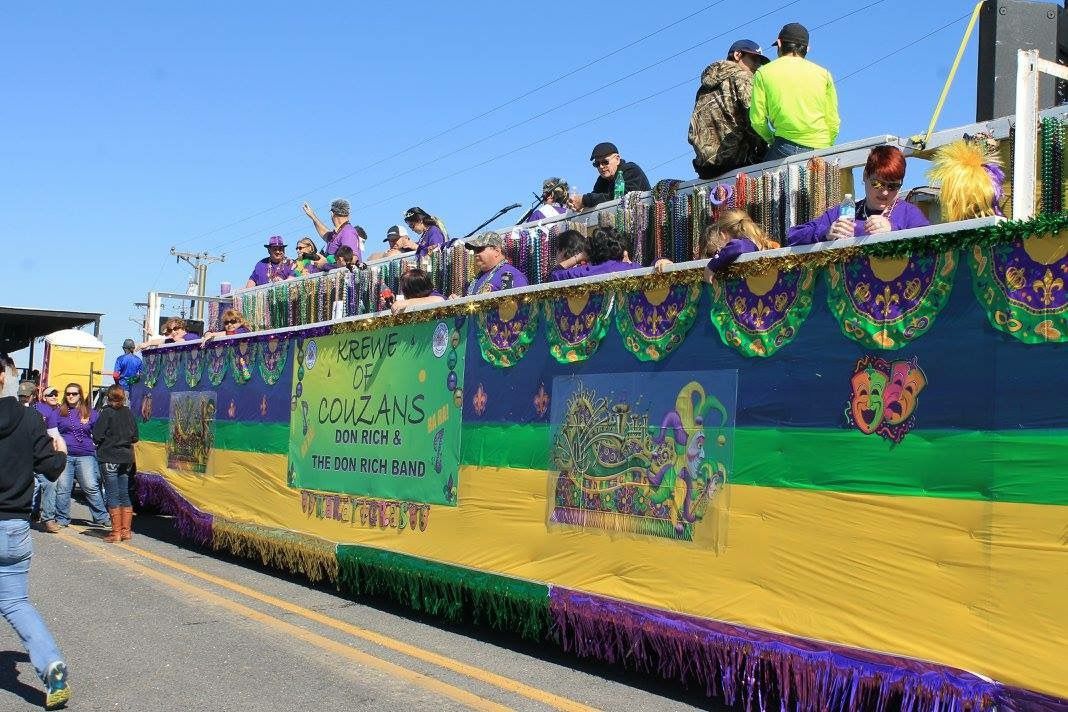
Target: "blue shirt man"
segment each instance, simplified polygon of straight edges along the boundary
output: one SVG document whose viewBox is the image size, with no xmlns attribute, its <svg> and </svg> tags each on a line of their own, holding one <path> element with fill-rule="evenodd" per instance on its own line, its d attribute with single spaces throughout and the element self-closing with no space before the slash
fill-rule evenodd
<svg viewBox="0 0 1068 712">
<path fill-rule="evenodd" d="M 124 353 L 116 360 L 113 372 L 113 379 L 128 393 L 132 384 L 138 382 L 143 368 L 143 363 L 141 358 L 133 353 L 135 345 L 132 339 L 126 339 L 123 344 Z"/>
</svg>

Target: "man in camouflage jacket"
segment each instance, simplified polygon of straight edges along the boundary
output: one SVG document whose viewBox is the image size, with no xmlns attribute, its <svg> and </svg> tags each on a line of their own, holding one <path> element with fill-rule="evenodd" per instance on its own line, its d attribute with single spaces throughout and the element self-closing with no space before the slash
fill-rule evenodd
<svg viewBox="0 0 1068 712">
<path fill-rule="evenodd" d="M 759 45 L 750 40 L 740 40 L 731 45 L 727 59 L 711 64 L 704 70 L 689 128 L 689 140 L 695 151 L 694 168 L 701 179 L 711 179 L 733 169 L 760 162 L 767 149 L 767 144 L 752 128 L 749 117 L 753 72 L 770 60 L 762 54 Z"/>
</svg>

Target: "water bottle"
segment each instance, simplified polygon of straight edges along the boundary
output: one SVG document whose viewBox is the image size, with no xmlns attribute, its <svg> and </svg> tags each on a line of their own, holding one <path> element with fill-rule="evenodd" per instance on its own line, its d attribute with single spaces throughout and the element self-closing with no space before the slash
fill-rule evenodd
<svg viewBox="0 0 1068 712">
<path fill-rule="evenodd" d="M 844 194 L 842 202 L 839 209 L 839 219 L 847 219 L 851 221 L 855 221 L 856 212 L 852 194 Z"/>
</svg>

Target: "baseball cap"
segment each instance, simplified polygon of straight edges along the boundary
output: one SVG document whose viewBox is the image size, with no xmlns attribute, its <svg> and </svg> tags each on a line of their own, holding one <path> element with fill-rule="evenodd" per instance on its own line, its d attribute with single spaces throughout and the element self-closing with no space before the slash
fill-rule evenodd
<svg viewBox="0 0 1068 712">
<path fill-rule="evenodd" d="M 771 60 L 764 55 L 760 46 L 755 41 L 747 39 L 742 39 L 734 42 L 730 47 L 727 55 L 729 59 L 735 51 L 754 55 L 765 63 Z"/>
<path fill-rule="evenodd" d="M 18 397 L 29 397 L 33 395 L 36 389 L 36 384 L 31 381 L 22 381 L 18 387 Z"/>
<path fill-rule="evenodd" d="M 400 225 L 392 225 L 387 231 L 385 242 L 392 242 L 402 237 L 407 237 L 408 234 L 404 227 Z"/>
<path fill-rule="evenodd" d="M 54 396 L 58 396 L 58 389 L 54 387 L 48 387 L 43 390 L 42 396 L 46 397 L 56 395 Z"/>
<path fill-rule="evenodd" d="M 501 236 L 496 233 L 491 231 L 487 231 L 482 233 L 475 237 L 467 240 L 465 244 L 465 249 L 474 250 L 486 247 L 495 247 L 498 249 L 503 249 L 504 242 Z"/>
<path fill-rule="evenodd" d="M 617 148 L 612 142 L 602 142 L 595 146 L 591 154 L 590 161 L 595 160 L 619 153 Z"/>
<path fill-rule="evenodd" d="M 774 44 L 777 45 L 781 41 L 791 42 L 806 47 L 809 43 L 809 32 L 801 23 L 787 23 L 780 31 L 777 39 Z"/>
</svg>

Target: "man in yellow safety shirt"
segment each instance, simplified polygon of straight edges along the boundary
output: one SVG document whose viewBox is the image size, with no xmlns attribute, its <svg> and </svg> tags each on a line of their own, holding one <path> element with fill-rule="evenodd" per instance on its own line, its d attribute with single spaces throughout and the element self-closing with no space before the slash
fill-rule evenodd
<svg viewBox="0 0 1068 712">
<path fill-rule="evenodd" d="M 799 23 L 789 23 L 782 28 L 775 43 L 779 57 L 759 68 L 752 79 L 752 95 L 749 116 L 753 128 L 769 145 L 764 161 L 780 160 L 796 154 L 831 146 L 836 140 L 840 126 L 836 92 L 832 77 L 826 69 L 805 59 L 809 46 L 809 34 L 807 29 Z"/>
</svg>

